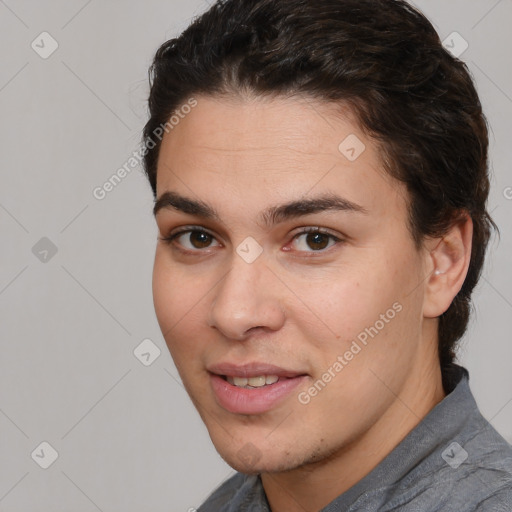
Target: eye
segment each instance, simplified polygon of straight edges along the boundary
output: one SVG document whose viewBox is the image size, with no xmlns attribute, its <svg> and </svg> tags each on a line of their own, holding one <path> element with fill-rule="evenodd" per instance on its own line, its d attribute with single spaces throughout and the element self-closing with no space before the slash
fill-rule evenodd
<svg viewBox="0 0 512 512">
<path fill-rule="evenodd" d="M 299 233 L 294 237 L 293 242 L 296 242 L 299 251 L 312 252 L 321 252 L 343 241 L 341 239 L 333 235 L 318 228 L 308 228 Z"/>
<path fill-rule="evenodd" d="M 192 252 L 201 252 L 201 250 L 220 245 L 212 234 L 200 227 L 186 227 L 166 237 L 162 237 L 161 240 L 168 244 L 173 244 L 182 250 Z M 301 252 L 324 252 L 334 245 L 343 242 L 340 238 L 317 227 L 310 227 L 303 230 L 293 237 L 292 244 L 295 243 L 295 249 Z"/>
<path fill-rule="evenodd" d="M 161 238 L 162 241 L 170 244 L 176 242 L 186 250 L 195 251 L 211 247 L 212 242 L 216 240 L 213 235 L 203 229 L 197 228 L 193 229 L 189 228 L 187 229 L 183 229 L 167 237 Z"/>
</svg>

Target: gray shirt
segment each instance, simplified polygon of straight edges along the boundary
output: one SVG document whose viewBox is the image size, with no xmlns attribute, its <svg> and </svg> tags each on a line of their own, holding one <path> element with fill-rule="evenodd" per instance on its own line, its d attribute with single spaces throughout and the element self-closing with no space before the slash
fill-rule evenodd
<svg viewBox="0 0 512 512">
<path fill-rule="evenodd" d="M 319 512 L 389 512 L 393 511 L 418 512 L 512 512 L 512 447 L 490 424 L 479 411 L 468 384 L 469 375 L 466 369 L 456 365 L 455 372 L 454 389 L 438 404 L 430 412 L 374 470 Z M 197 511 L 199 512 L 271 512 L 260 478 L 237 473 L 218 488 Z"/>
</svg>

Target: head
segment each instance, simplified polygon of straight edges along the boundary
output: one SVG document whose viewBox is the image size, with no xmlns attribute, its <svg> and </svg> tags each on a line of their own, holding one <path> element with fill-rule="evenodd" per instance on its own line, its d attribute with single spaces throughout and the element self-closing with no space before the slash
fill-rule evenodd
<svg viewBox="0 0 512 512">
<path fill-rule="evenodd" d="M 440 369 L 445 390 L 450 389 L 456 346 L 468 326 L 472 291 L 479 279 L 493 222 L 486 209 L 489 186 L 487 163 L 487 129 L 478 96 L 466 66 L 445 51 L 432 25 L 408 3 L 400 0 L 229 0 L 216 3 L 178 37 L 161 45 L 151 69 L 150 118 L 144 129 L 146 171 L 157 202 L 155 211 L 161 238 L 156 251 L 153 287 L 156 312 L 162 331 L 186 388 L 201 415 L 219 452 L 231 465 L 243 471 L 278 471 L 321 460 L 347 447 L 389 415 L 399 395 Z M 262 391 L 260 401 L 232 394 L 224 375 L 269 375 L 271 383 L 273 372 L 281 377 L 272 400 Z"/>
</svg>

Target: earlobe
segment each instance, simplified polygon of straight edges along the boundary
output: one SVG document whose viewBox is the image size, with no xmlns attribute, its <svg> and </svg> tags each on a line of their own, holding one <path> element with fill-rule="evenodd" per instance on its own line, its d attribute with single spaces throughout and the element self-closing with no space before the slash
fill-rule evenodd
<svg viewBox="0 0 512 512">
<path fill-rule="evenodd" d="M 473 224 L 470 216 L 466 213 L 462 218 L 455 222 L 447 233 L 439 239 L 432 240 L 431 246 L 434 245 L 427 255 L 427 266 L 429 273 L 426 283 L 423 315 L 427 318 L 436 318 L 443 314 L 448 308 L 462 287 L 468 271 L 471 255 Z"/>
</svg>

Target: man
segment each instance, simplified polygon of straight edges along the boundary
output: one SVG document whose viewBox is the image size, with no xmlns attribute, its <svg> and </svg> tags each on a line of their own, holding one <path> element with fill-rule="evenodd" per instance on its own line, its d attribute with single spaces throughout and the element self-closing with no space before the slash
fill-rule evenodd
<svg viewBox="0 0 512 512">
<path fill-rule="evenodd" d="M 488 191 L 487 130 L 479 99 L 465 65 L 445 51 L 432 25 L 416 10 L 402 0 L 229 0 L 216 3 L 177 38 L 159 48 L 151 70 L 150 118 L 144 130 L 146 171 L 156 199 L 154 211 L 160 235 L 156 250 L 153 285 L 156 314 L 175 364 L 219 454 L 239 473 L 219 487 L 200 508 L 200 512 L 395 511 L 512 511 L 512 448 L 479 413 L 469 388 L 467 371 L 454 363 L 456 344 L 466 330 L 472 292 L 479 278 L 493 222 L 486 209 Z"/>
</svg>

